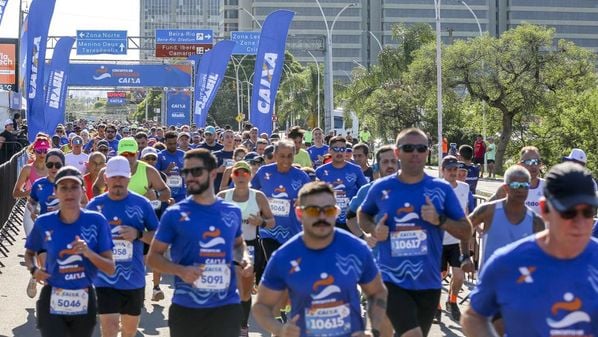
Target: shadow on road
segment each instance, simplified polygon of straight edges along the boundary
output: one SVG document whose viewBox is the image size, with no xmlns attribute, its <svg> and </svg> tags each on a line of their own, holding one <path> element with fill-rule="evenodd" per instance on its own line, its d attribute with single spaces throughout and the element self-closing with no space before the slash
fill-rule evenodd
<svg viewBox="0 0 598 337">
<path fill-rule="evenodd" d="M 23 324 L 14 328 L 12 331 L 14 336 L 33 336 L 39 334 L 36 327 L 36 322 L 35 309 L 31 308 L 27 308 L 27 321 Z"/>
<path fill-rule="evenodd" d="M 168 323 L 165 317 L 164 313 L 165 307 L 161 305 L 157 304 L 152 304 L 153 311 L 147 312 L 144 307 L 141 314 L 141 321 L 144 324 L 140 324 L 140 331 L 145 335 L 159 335 L 160 333 L 157 328 L 163 328 L 168 326 Z"/>
</svg>

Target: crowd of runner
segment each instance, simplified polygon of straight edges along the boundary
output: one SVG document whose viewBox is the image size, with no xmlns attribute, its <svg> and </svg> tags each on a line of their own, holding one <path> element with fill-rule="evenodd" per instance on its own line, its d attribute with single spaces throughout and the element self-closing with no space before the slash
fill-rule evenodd
<svg viewBox="0 0 598 337">
<path fill-rule="evenodd" d="M 423 172 L 430 152 L 430 138 L 418 128 L 401 130 L 394 143 L 373 149 L 371 135 L 366 129 L 356 137 L 328 134 L 317 128 L 306 131 L 296 126 L 285 133 L 265 134 L 248 124 L 242 132 L 216 127 L 91 124 L 82 121 L 58 126 L 53 135 L 38 134 L 29 148 L 30 161 L 21 171 L 12 196 L 28 199 L 24 223 L 26 234 L 25 265 L 31 273 L 26 295 L 37 299 L 37 325 L 42 336 L 91 336 L 98 317 L 102 336 L 136 336 L 145 299 L 146 271 L 153 272 L 151 301 L 170 301 L 168 324 L 171 336 L 248 337 L 250 316 L 273 336 L 426 336 L 442 314 L 441 294 L 443 279 L 449 282 L 445 308 L 450 318 L 461 324 L 466 336 L 598 336 L 598 240 L 594 220 L 598 203 L 595 182 L 585 166 L 586 154 L 578 148 L 541 178 L 542 159 L 536 147 L 521 148 L 519 162 L 505 171 L 503 184 L 486 203 L 474 200 L 481 167 L 488 164 L 488 176 L 495 176 L 494 158 L 483 157 L 496 148 L 482 139 L 447 152 L 439 166 L 440 179 Z M 479 277 L 463 315 L 457 303 L 468 272 Z M 160 286 L 162 275 L 174 275 L 174 296 L 166 300 Z"/>
</svg>

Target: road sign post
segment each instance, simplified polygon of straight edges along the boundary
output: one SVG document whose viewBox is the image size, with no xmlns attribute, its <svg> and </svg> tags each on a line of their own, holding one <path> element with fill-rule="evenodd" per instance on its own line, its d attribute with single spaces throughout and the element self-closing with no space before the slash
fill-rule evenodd
<svg viewBox="0 0 598 337">
<path fill-rule="evenodd" d="M 155 57 L 173 57 L 186 58 L 191 55 L 198 54 L 203 54 L 212 48 L 213 42 L 213 31 L 210 29 L 157 29 L 155 34 L 156 38 L 156 44 Z"/>
<path fill-rule="evenodd" d="M 233 54 L 238 55 L 255 55 L 259 44 L 259 40 L 261 32 L 250 32 L 233 31 L 231 34 L 231 40 L 237 43 L 236 44 L 233 50 Z"/>
<path fill-rule="evenodd" d="M 102 54 L 127 55 L 127 31 L 112 31 L 84 30 L 77 30 L 77 55 L 95 55 Z"/>
</svg>

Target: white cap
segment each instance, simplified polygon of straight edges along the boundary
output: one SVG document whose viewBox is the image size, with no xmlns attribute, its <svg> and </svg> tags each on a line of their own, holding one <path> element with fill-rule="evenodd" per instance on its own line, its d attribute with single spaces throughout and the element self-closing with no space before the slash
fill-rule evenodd
<svg viewBox="0 0 598 337">
<path fill-rule="evenodd" d="M 12 119 L 8 119 L 4 122 L 4 126 L 9 125 L 9 124 L 12 125 L 13 123 Z"/>
<path fill-rule="evenodd" d="M 146 147 L 142 150 L 141 154 L 141 158 L 145 158 L 145 156 L 149 155 L 153 155 L 157 157 L 158 156 L 158 152 L 155 148 L 151 147 Z"/>
<path fill-rule="evenodd" d="M 564 160 L 569 161 L 575 161 L 580 163 L 587 164 L 587 157 L 584 151 L 580 149 L 576 148 L 575 147 L 567 157 L 564 157 Z"/>
<path fill-rule="evenodd" d="M 130 178 L 131 172 L 129 161 L 125 157 L 121 156 L 116 156 L 108 160 L 105 172 L 106 177 L 109 178 L 118 176 Z"/>
</svg>

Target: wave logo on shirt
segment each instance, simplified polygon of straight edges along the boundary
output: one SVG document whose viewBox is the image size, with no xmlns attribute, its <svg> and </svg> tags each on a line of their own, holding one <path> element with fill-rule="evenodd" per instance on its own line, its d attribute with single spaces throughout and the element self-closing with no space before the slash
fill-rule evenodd
<svg viewBox="0 0 598 337">
<path fill-rule="evenodd" d="M 345 190 L 346 188 L 346 187 L 342 179 L 338 178 L 340 179 L 335 180 L 332 184 L 334 190 Z"/>
<path fill-rule="evenodd" d="M 241 222 L 236 212 L 229 212 L 227 213 L 222 214 L 222 219 L 225 225 L 230 228 L 230 227 Z"/>
<path fill-rule="evenodd" d="M 280 185 L 276 188 L 275 188 L 272 194 L 272 197 L 277 198 L 287 198 L 289 197 L 285 187 L 282 185 Z"/>
<path fill-rule="evenodd" d="M 564 293 L 563 300 L 553 304 L 551 308 L 551 313 L 553 317 L 562 316 L 562 318 L 558 319 L 547 318 L 546 323 L 553 329 L 566 329 L 563 331 L 551 330 L 551 335 L 572 336 L 579 336 L 586 335 L 586 331 L 582 330 L 572 329 L 573 325 L 581 323 L 591 323 L 591 318 L 589 314 L 580 310 L 583 304 L 580 298 L 575 297 L 573 293 Z M 566 314 L 564 316 L 559 315 L 561 312 Z"/>
<path fill-rule="evenodd" d="M 532 266 L 528 267 L 519 267 L 519 271 L 521 274 L 517 281 L 518 284 L 525 283 L 533 283 L 534 281 L 532 277 L 532 274 L 536 271 L 536 267 Z"/>
<path fill-rule="evenodd" d="M 292 273 L 298 272 L 301 270 L 300 266 L 301 262 L 301 258 L 297 258 L 296 260 L 292 260 L 290 261 L 291 267 L 290 271 L 289 269 L 289 274 L 294 274 Z"/>
<path fill-rule="evenodd" d="M 76 262 L 80 262 L 84 260 L 83 259 L 82 256 L 77 253 L 71 246 L 72 245 L 68 244 L 66 249 L 61 250 L 58 255 L 60 259 L 57 259 L 57 263 L 61 266 L 65 266 Z"/>
<path fill-rule="evenodd" d="M 121 221 L 118 217 L 114 216 L 109 222 L 110 225 L 114 226 L 118 226 L 122 225 L 122 219 Z"/>
<path fill-rule="evenodd" d="M 393 219 L 394 219 L 395 223 L 404 223 L 415 220 L 420 218 L 418 214 L 415 212 L 415 208 L 410 203 L 406 202 L 407 203 L 404 203 L 403 207 L 397 209 L 396 214 Z"/>
<path fill-rule="evenodd" d="M 218 245 L 226 243 L 225 242 L 225 241 L 221 236 L 220 238 L 221 233 L 220 229 L 213 227 L 215 226 L 210 226 L 208 231 L 204 232 L 202 235 L 202 240 L 205 240 L 209 238 L 210 240 L 205 242 L 203 241 L 199 243 L 201 248 L 212 248 Z"/>
<path fill-rule="evenodd" d="M 326 273 L 322 273 L 319 280 L 312 285 L 312 289 L 314 293 L 311 296 L 313 300 L 320 300 L 325 298 L 335 293 L 340 293 L 341 289 L 337 286 L 333 284 L 335 280 L 334 277 Z"/>
</svg>

